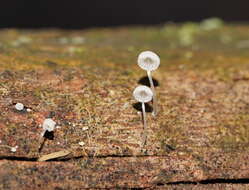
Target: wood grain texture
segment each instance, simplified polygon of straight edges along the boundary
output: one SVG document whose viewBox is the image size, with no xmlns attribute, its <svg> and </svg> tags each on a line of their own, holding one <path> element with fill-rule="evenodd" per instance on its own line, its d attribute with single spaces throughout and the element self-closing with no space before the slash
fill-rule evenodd
<svg viewBox="0 0 249 190">
<path fill-rule="evenodd" d="M 172 182 L 184 182 L 197 183 L 204 180 L 226 179 L 231 180 L 245 180 L 249 178 L 248 154 L 249 150 L 249 61 L 248 46 L 249 27 L 238 25 L 229 26 L 223 25 L 208 31 L 196 23 L 188 23 L 177 26 L 172 24 L 161 27 L 137 28 L 95 29 L 83 31 L 42 30 L 30 31 L 4 30 L 0 32 L 0 154 L 1 161 L 0 178 L 3 189 L 15 189 L 19 186 L 27 189 L 52 188 L 62 189 L 93 188 L 113 188 L 117 187 L 128 188 L 169 188 L 163 186 Z M 158 70 L 152 73 L 155 82 L 160 112 L 156 118 L 151 116 L 151 103 L 147 104 L 148 131 L 147 144 L 141 148 L 143 129 L 141 118 L 141 106 L 132 98 L 132 91 L 139 84 L 149 85 L 146 75 L 136 64 L 137 55 L 144 50 L 154 50 L 161 58 L 161 64 Z M 56 130 L 51 134 L 39 152 L 42 121 L 50 116 L 57 124 Z M 68 149 L 70 153 L 65 157 L 49 162 L 35 162 L 40 156 Z M 216 184 L 211 184 L 217 189 L 227 185 L 228 189 L 246 184 Z M 185 185 L 190 188 L 205 187 L 201 184 L 169 184 L 170 186 Z M 25 111 L 16 111 L 14 105 L 18 102 L 24 103 Z M 18 146 L 16 152 L 11 151 L 10 147 Z"/>
</svg>

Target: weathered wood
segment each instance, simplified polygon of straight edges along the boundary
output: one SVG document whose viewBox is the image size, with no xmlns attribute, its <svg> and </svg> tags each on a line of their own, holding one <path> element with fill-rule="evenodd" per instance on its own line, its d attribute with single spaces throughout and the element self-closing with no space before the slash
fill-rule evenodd
<svg viewBox="0 0 249 190">
<path fill-rule="evenodd" d="M 198 24 L 185 24 L 180 26 L 168 25 L 158 28 L 131 28 L 103 29 L 83 31 L 61 31 L 57 30 L 31 31 L 4 30 L 0 32 L 0 150 L 1 163 L 0 175 L 4 185 L 12 189 L 18 185 L 28 188 L 39 188 L 35 185 L 56 187 L 60 182 L 59 174 L 63 176 L 64 185 L 59 185 L 60 188 L 70 187 L 71 189 L 80 187 L 107 188 L 123 187 L 136 188 L 150 188 L 156 184 L 166 184 L 171 182 L 186 181 L 193 182 L 212 179 L 248 179 L 249 123 L 249 61 L 248 46 L 249 26 L 218 26 L 214 29 L 204 28 Z M 143 130 L 139 104 L 132 98 L 132 91 L 139 84 L 149 84 L 145 73 L 136 64 L 137 55 L 144 50 L 152 50 L 161 56 L 161 65 L 153 75 L 155 80 L 160 112 L 156 118 L 151 117 L 151 105 L 148 105 L 148 141 L 145 147 L 141 147 Z M 40 152 L 41 123 L 46 117 L 51 117 L 58 123 L 53 138 L 46 140 Z M 53 162 L 43 163 L 35 162 L 40 156 L 67 149 L 71 153 L 62 158 L 62 162 Z M 26 109 L 22 112 L 15 110 L 14 105 L 18 102 L 23 103 Z M 77 164 L 90 159 L 90 164 L 82 168 Z M 34 172 L 29 173 L 30 168 L 35 168 Z M 18 146 L 15 150 L 10 148 Z M 79 160 L 72 161 L 75 157 Z"/>
<path fill-rule="evenodd" d="M 236 156 L 245 161 L 229 163 L 229 167 L 225 164 L 227 155 L 208 155 L 204 165 L 202 161 L 197 160 L 191 156 L 180 156 L 176 155 L 157 157 L 159 156 L 131 157 L 118 157 L 90 158 L 80 159 L 69 162 L 39 162 L 11 161 L 5 160 L 1 161 L 0 176 L 0 181 L 3 189 L 30 188 L 44 188 L 53 189 L 57 187 L 70 189 L 85 188 L 142 188 L 155 187 L 164 184 L 171 184 L 172 182 L 197 183 L 206 180 L 213 180 L 222 179 L 226 180 L 245 179 L 249 179 L 248 153 L 238 156 L 238 154 L 229 156 Z"/>
</svg>

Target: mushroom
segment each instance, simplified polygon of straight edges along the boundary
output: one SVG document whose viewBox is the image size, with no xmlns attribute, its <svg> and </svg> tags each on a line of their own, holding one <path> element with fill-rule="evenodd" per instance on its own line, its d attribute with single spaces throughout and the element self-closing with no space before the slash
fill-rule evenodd
<svg viewBox="0 0 249 190">
<path fill-rule="evenodd" d="M 24 109 L 24 105 L 21 103 L 16 103 L 15 105 L 15 109 L 19 111 L 22 111 Z"/>
<path fill-rule="evenodd" d="M 153 93 L 151 89 L 149 87 L 142 85 L 137 87 L 136 87 L 134 91 L 133 90 L 133 95 L 136 100 L 142 103 L 142 110 L 143 124 L 145 132 L 143 138 L 143 145 L 145 144 L 146 140 L 146 133 L 147 127 L 146 116 L 145 107 L 145 103 L 151 101 L 153 97 Z"/>
<path fill-rule="evenodd" d="M 147 71 L 148 79 L 149 77 L 150 86 L 152 90 L 153 94 L 153 110 L 152 115 L 155 116 L 156 116 L 158 112 L 157 103 L 156 94 L 154 84 L 152 78 L 151 72 L 155 70 L 159 67 L 160 63 L 160 59 L 158 55 L 153 52 L 149 51 L 145 51 L 141 53 L 140 53 L 138 57 L 138 65 L 143 69 Z"/>
<path fill-rule="evenodd" d="M 51 132 L 55 129 L 56 122 L 51 119 L 52 118 L 48 118 L 44 120 L 42 127 L 43 127 L 43 131 L 41 135 L 43 137 L 45 135 L 46 131 Z"/>
<path fill-rule="evenodd" d="M 46 131 L 50 132 L 54 131 L 56 124 L 57 123 L 50 118 L 48 118 L 43 121 L 43 126 L 42 124 L 43 132 L 42 130 L 40 141 L 39 139 L 40 143 L 39 143 L 40 145 L 38 150 L 39 152 L 41 151 L 44 144 L 46 140 L 46 138 L 41 138 L 45 136 Z"/>
</svg>

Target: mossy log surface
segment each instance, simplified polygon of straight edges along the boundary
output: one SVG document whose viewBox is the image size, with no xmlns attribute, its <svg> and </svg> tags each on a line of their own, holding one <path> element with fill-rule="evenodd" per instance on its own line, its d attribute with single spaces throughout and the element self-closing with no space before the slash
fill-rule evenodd
<svg viewBox="0 0 249 190">
<path fill-rule="evenodd" d="M 139 27 L 107 29 L 94 29 L 82 31 L 42 30 L 0 30 L 0 185 L 0 189 L 67 189 L 100 188 L 197 189 L 244 189 L 249 188 L 249 45 L 249 25 L 224 25 L 214 28 L 204 28 L 198 24 L 189 23 L 180 25 L 170 24 L 158 27 Z M 148 118 L 147 145 L 141 147 L 143 130 L 141 118 L 141 107 L 132 97 L 133 89 L 140 84 L 149 84 L 145 71 L 141 70 L 136 63 L 138 54 L 145 50 L 155 51 L 161 58 L 161 64 L 158 70 L 152 73 L 156 86 L 159 102 L 159 113 L 157 117 L 151 116 L 151 103 L 147 104 Z M 58 124 L 52 138 L 47 139 L 40 151 L 42 127 L 43 120 L 50 117 Z M 63 150 L 70 151 L 69 155 L 46 162 L 37 162 L 41 156 Z M 18 101 L 26 106 L 24 111 L 17 111 L 14 106 Z M 16 152 L 10 149 L 16 146 Z"/>
</svg>

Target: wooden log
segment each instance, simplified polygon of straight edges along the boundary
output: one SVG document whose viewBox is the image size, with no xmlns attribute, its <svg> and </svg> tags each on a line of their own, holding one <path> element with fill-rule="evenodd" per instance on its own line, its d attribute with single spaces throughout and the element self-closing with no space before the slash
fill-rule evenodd
<svg viewBox="0 0 249 190">
<path fill-rule="evenodd" d="M 249 27 L 244 25 L 221 25 L 211 29 L 195 24 L 183 24 L 178 26 L 171 24 L 160 27 L 139 27 L 108 29 L 95 29 L 79 31 L 42 30 L 36 31 L 0 30 L 0 155 L 1 163 L 0 174 L 3 187 L 14 189 L 18 186 L 25 188 L 52 187 L 69 188 L 148 188 L 169 185 L 177 186 L 179 184 L 168 184 L 175 182 L 183 182 L 198 183 L 204 180 L 248 180 L 249 122 L 249 61 L 248 46 Z M 137 55 L 144 50 L 154 50 L 161 58 L 161 64 L 158 70 L 152 73 L 158 95 L 159 113 L 157 118 L 151 116 L 151 103 L 147 104 L 148 128 L 147 145 L 141 147 L 143 130 L 141 115 L 141 106 L 132 98 L 132 91 L 139 84 L 150 85 L 145 73 L 136 64 Z M 43 120 L 50 117 L 58 124 L 55 132 L 47 135 L 41 150 L 39 151 Z M 36 162 L 40 157 L 63 151 L 69 152 L 48 163 Z M 23 112 L 16 110 L 14 105 L 19 102 L 25 105 Z M 78 164 L 90 160 L 91 164 L 83 167 Z"/>
</svg>

